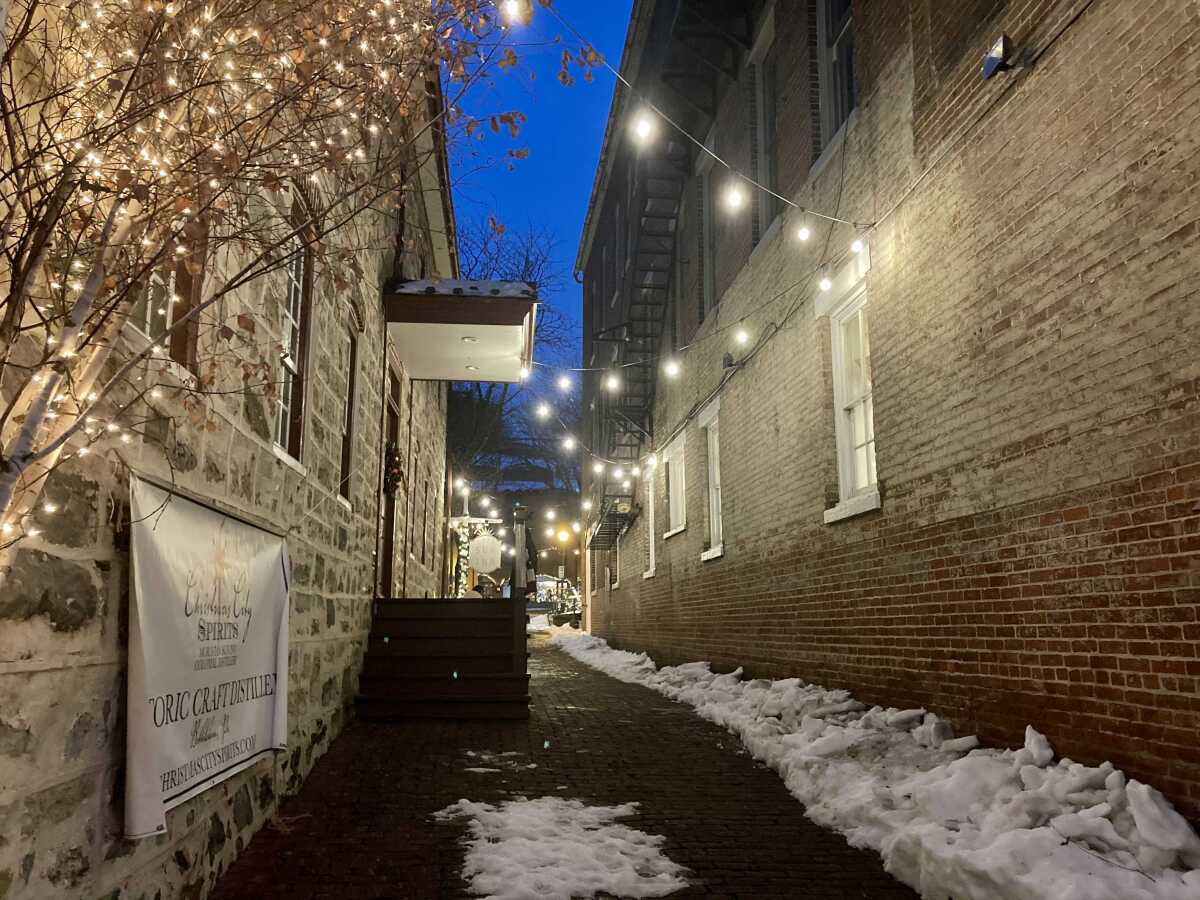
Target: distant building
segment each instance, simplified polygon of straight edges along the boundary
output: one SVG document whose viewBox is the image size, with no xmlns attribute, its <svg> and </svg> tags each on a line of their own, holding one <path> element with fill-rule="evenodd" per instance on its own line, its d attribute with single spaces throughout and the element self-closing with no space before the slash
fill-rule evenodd
<svg viewBox="0 0 1200 900">
<path fill-rule="evenodd" d="M 990 3 L 636 0 L 622 63 L 638 91 L 720 158 L 714 159 L 624 88 L 615 97 L 576 267 L 584 274 L 584 346 L 586 443 L 610 462 L 602 475 L 584 465 L 589 519 L 588 616 L 596 634 L 669 663 L 701 658 L 853 689 L 864 701 L 935 709 L 986 740 L 1017 741 L 1026 722 L 1047 733 L 1065 756 L 1114 763 L 1161 786 L 1189 815 L 1199 816 L 1200 534 L 1200 242 L 1194 112 L 1200 74 L 1184 65 L 1195 23 L 1187 4 Z M 983 55 L 1007 32 L 1013 68 L 983 78 Z"/>
</svg>

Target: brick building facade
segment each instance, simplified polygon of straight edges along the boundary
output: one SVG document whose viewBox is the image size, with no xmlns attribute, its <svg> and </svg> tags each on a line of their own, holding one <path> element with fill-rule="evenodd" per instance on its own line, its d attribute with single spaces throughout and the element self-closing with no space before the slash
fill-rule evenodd
<svg viewBox="0 0 1200 900">
<path fill-rule="evenodd" d="M 243 389 L 214 397 L 204 426 L 163 402 L 168 418 L 122 449 L 129 467 L 166 481 L 217 508 L 286 533 L 292 568 L 289 645 L 288 752 L 272 754 L 167 813 L 167 835 L 137 842 L 123 839 L 126 669 L 130 571 L 127 524 L 128 482 L 123 465 L 103 452 L 60 466 L 44 492 L 58 512 L 37 516 L 41 534 L 22 543 L 0 588 L 0 897 L 202 898 L 253 834 L 273 815 L 281 796 L 294 792 L 351 716 L 376 591 L 417 596 L 443 596 L 447 542 L 446 383 L 413 379 L 389 335 L 380 293 L 391 279 L 458 274 L 442 150 L 429 146 L 430 156 L 442 162 L 422 166 L 402 211 L 394 215 L 365 214 L 353 224 L 377 247 L 396 245 L 400 226 L 412 239 L 398 253 L 361 253 L 362 277 L 350 293 L 333 290 L 333 271 L 305 256 L 305 278 L 279 271 L 252 281 L 229 300 L 228 319 L 236 320 L 240 302 L 262 340 L 287 345 L 286 327 L 301 329 L 297 389 L 291 409 L 259 392 Z M 402 473 L 388 540 L 380 501 L 381 453 L 389 438 L 399 447 Z M 309 285 L 297 316 L 287 319 L 285 298 L 292 283 Z M 396 427 L 389 435 L 385 401 Z"/>
<path fill-rule="evenodd" d="M 637 1 L 622 64 L 642 94 L 731 165 L 797 206 L 738 181 L 624 89 L 615 98 L 578 263 L 585 280 L 585 340 L 587 440 L 606 473 L 583 467 L 592 511 L 589 621 L 595 634 L 668 663 L 699 659 L 851 689 L 864 701 L 931 708 L 987 741 L 1014 743 L 1031 722 L 1067 757 L 1112 762 L 1160 787 L 1193 818 L 1200 807 L 1200 302 L 1197 104 L 1200 76 L 1191 51 L 1200 23 L 1196 2 L 1144 6 L 1100 0 L 936 3 L 931 0 L 781 0 L 737 3 Z M 1017 67 L 983 80 L 979 61 L 1002 32 L 1010 35 Z M 742 203 L 731 211 L 728 191 L 736 182 Z"/>
</svg>

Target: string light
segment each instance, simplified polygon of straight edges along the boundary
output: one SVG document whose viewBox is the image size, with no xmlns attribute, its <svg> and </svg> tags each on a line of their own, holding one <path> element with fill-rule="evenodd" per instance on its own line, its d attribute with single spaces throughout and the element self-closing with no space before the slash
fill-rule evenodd
<svg viewBox="0 0 1200 900">
<path fill-rule="evenodd" d="M 605 379 L 604 384 L 605 388 L 611 392 L 614 392 L 620 388 L 620 378 L 614 373 L 610 373 Z"/>
<path fill-rule="evenodd" d="M 564 375 L 559 378 L 557 383 L 560 390 L 565 392 L 571 390 L 573 386 L 572 380 Z"/>
<path fill-rule="evenodd" d="M 744 191 L 738 183 L 731 183 L 727 188 L 725 192 L 725 202 L 727 207 L 734 212 L 740 211 L 745 204 L 746 200 L 746 196 Z"/>
<path fill-rule="evenodd" d="M 664 364 L 663 368 L 666 375 L 671 378 L 676 378 L 680 373 L 680 365 L 678 361 L 674 359 L 668 359 Z"/>
<path fill-rule="evenodd" d="M 605 467 L 603 463 L 598 461 L 593 463 L 592 470 L 594 474 L 599 474 L 603 473 Z"/>
<path fill-rule="evenodd" d="M 571 451 L 576 447 L 576 442 L 573 436 L 567 435 L 562 442 L 562 448 L 566 451 Z"/>
<path fill-rule="evenodd" d="M 581 504 L 582 508 L 585 512 L 590 511 L 593 507 L 592 501 L 589 499 L 584 499 Z"/>
<path fill-rule="evenodd" d="M 808 241 L 811 236 L 811 231 L 807 224 L 802 224 L 797 232 L 798 239 L 802 242 Z"/>
<path fill-rule="evenodd" d="M 749 334 L 745 328 L 739 327 L 735 334 L 735 339 L 738 344 L 743 345 L 747 344 L 749 340 Z"/>
<path fill-rule="evenodd" d="M 860 239 L 855 239 L 851 244 L 851 251 L 857 254 L 861 253 L 864 248 L 864 242 Z"/>
<path fill-rule="evenodd" d="M 655 129 L 654 121 L 647 112 L 642 111 L 634 118 L 632 130 L 635 138 L 639 143 L 644 143 L 648 141 L 652 135 Z"/>
<path fill-rule="evenodd" d="M 536 409 L 536 413 L 539 418 L 544 419 L 548 418 L 551 413 L 551 407 L 546 403 L 544 402 L 539 404 Z"/>
<path fill-rule="evenodd" d="M 828 292 L 832 287 L 832 279 L 826 274 L 824 274 L 819 281 L 819 287 L 822 292 Z"/>
</svg>

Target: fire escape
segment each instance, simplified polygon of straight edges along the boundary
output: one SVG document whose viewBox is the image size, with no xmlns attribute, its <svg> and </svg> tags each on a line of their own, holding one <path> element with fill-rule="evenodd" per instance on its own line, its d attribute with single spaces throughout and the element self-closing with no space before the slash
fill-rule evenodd
<svg viewBox="0 0 1200 900">
<path fill-rule="evenodd" d="M 614 368 L 619 374 L 619 387 L 613 392 L 601 385 L 596 394 L 596 450 L 613 463 L 595 481 L 598 515 L 589 546 L 610 549 L 637 515 L 635 470 L 651 448 L 656 381 L 675 284 L 677 237 L 683 194 L 695 152 L 687 137 L 662 122 L 654 139 L 632 153 L 624 172 L 626 182 L 615 178 L 607 193 L 628 198 L 628 252 L 618 272 L 618 320 L 593 336 L 593 341 L 617 345 Z M 725 0 L 678 0 L 659 4 L 651 25 L 638 90 L 692 134 L 704 134 L 713 122 L 721 93 L 737 80 L 738 69 L 751 41 L 754 11 L 762 3 Z"/>
</svg>

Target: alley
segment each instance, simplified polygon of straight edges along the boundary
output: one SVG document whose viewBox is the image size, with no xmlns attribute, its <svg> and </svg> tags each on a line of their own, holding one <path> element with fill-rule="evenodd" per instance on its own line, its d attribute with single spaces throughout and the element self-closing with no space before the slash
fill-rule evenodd
<svg viewBox="0 0 1200 900">
<path fill-rule="evenodd" d="M 639 813 L 627 824 L 666 837 L 665 854 L 689 869 L 691 886 L 672 897 L 751 898 L 900 898 L 916 896 L 884 873 L 876 856 L 849 848 L 842 837 L 811 824 L 775 773 L 753 761 L 727 733 L 650 690 L 610 679 L 548 646 L 544 636 L 531 636 L 532 707 L 528 722 L 418 721 L 390 724 L 355 722 L 321 760 L 299 795 L 283 804 L 276 822 L 262 830 L 218 883 L 215 900 L 290 898 L 447 898 L 467 896 L 460 874 L 464 822 L 433 822 L 431 814 L 461 798 L 494 802 L 516 795 L 578 798 L 596 804 L 640 803 Z"/>
</svg>

